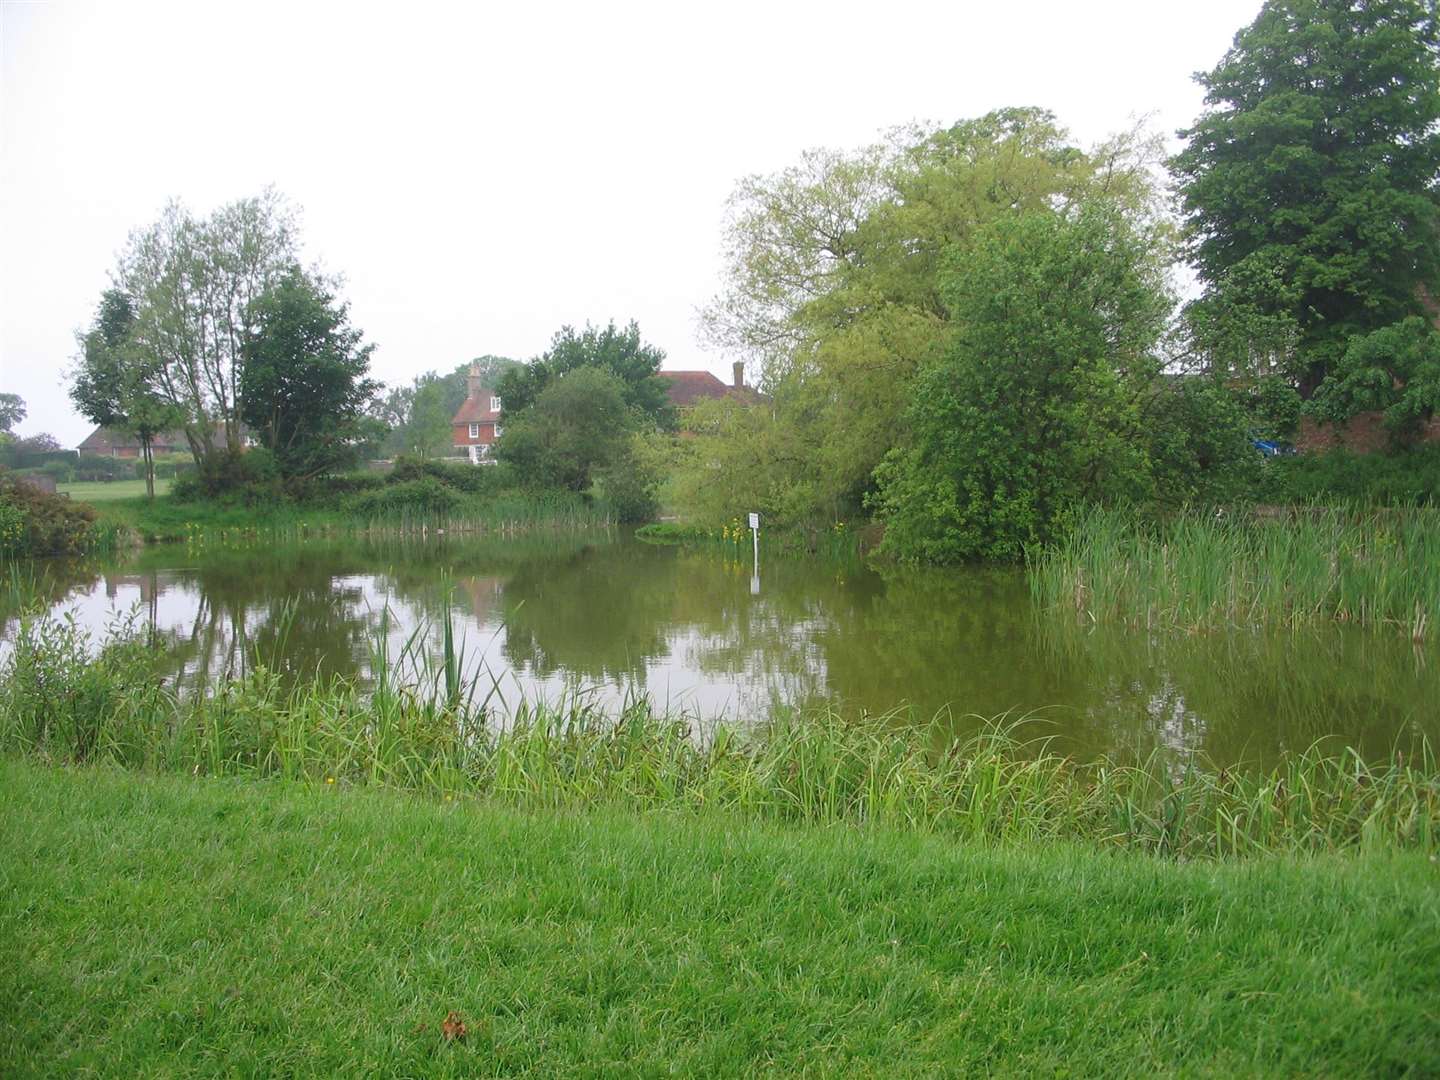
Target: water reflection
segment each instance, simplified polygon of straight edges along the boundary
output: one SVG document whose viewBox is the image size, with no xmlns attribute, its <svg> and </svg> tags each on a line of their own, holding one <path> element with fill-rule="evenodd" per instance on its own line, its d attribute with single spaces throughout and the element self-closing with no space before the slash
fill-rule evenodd
<svg viewBox="0 0 1440 1080">
<path fill-rule="evenodd" d="M 508 698 L 558 695 L 579 686 L 614 704 L 635 693 L 707 716 L 761 717 L 775 703 L 833 702 L 844 709 L 884 711 L 903 706 L 922 719 L 947 709 L 956 728 L 977 727 L 979 716 L 1031 714 L 1030 733 L 1055 736 L 1067 751 L 1202 751 L 1218 761 L 1263 761 L 1327 735 L 1340 735 L 1372 754 L 1385 754 L 1397 737 L 1437 733 L 1437 668 L 1399 635 L 1335 626 L 1318 630 L 1177 635 L 1102 629 L 1035 614 L 1021 575 L 1011 572 L 878 572 L 856 565 L 767 559 L 762 588 L 753 591 L 751 561 L 641 544 L 627 538 L 591 534 L 501 543 L 442 539 L 419 544 L 339 542 L 277 550 L 156 548 L 108 565 L 46 564 L 55 603 L 98 630 L 118 611 L 137 607 L 166 643 L 172 675 L 184 686 L 201 686 L 260 661 L 294 679 L 318 674 L 367 680 L 380 635 L 394 657 L 421 627 L 417 644 L 435 658 L 440 650 L 439 622 L 448 611 L 474 671 L 486 671 Z M 1 610 L 0 634 L 14 631 Z"/>
</svg>

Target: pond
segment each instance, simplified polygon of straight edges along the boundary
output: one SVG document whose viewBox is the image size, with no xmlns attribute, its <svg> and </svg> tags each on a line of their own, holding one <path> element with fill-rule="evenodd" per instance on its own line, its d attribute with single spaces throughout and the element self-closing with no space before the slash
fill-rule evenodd
<svg viewBox="0 0 1440 1080">
<path fill-rule="evenodd" d="M 595 532 L 521 539 L 319 540 L 282 546 L 161 546 L 103 562 L 47 565 L 57 606 L 97 632 L 128 611 L 161 633 L 171 676 L 192 689 L 260 661 L 294 676 L 339 675 L 368 681 L 382 652 L 395 663 L 413 634 L 432 662 L 438 657 L 447 614 L 467 672 L 498 712 L 520 701 L 579 693 L 609 707 L 643 695 L 657 706 L 704 719 L 761 720 L 777 705 L 831 704 L 845 712 L 905 710 L 904 719 L 927 719 L 943 711 L 955 729 L 978 728 L 984 716 L 1027 716 L 1026 733 L 1053 736 L 1069 754 L 1200 751 L 1217 764 L 1264 763 L 1324 736 L 1338 736 L 1375 758 L 1417 735 L 1440 736 L 1440 659 L 1393 630 L 1366 631 L 1339 625 L 1307 630 L 1237 630 L 1199 635 L 1088 626 L 1035 611 L 1021 571 L 872 569 L 860 563 L 763 557 L 758 582 L 749 562 L 715 552 L 648 545 L 622 533 Z"/>
</svg>

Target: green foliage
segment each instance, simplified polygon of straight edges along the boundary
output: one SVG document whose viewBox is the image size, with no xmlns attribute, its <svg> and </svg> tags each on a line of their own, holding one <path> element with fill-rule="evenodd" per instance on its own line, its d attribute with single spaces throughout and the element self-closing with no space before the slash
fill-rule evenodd
<svg viewBox="0 0 1440 1080">
<path fill-rule="evenodd" d="M 1428 444 L 1391 454 L 1355 454 L 1343 449 L 1268 459 L 1264 463 L 1255 492 L 1262 501 L 1283 504 L 1321 503 L 1383 506 L 1440 505 L 1440 445 Z"/>
<path fill-rule="evenodd" d="M 705 331 L 718 345 L 755 359 L 774 402 L 775 439 L 784 457 L 758 486 L 789 489 L 772 511 L 795 523 L 854 517 L 873 486 L 874 469 L 896 442 L 920 372 L 947 352 L 956 324 L 944 297 L 943 267 L 998 219 L 1074 204 L 1100 193 L 1138 210 L 1156 201 L 1144 163 L 1151 150 L 1145 140 L 1128 135 L 1088 151 L 1077 146 L 1051 113 L 1037 109 L 1005 109 L 943 128 L 894 131 L 885 143 L 851 154 L 823 150 L 806 153 L 799 164 L 772 176 L 747 178 L 733 196 L 726 240 L 726 290 L 705 314 Z M 757 486 L 748 476 L 687 476 L 687 486 L 700 492 L 712 478 L 733 491 Z M 711 474 L 710 464 L 728 457 L 727 449 L 706 447 L 700 458 Z"/>
<path fill-rule="evenodd" d="M 379 385 L 366 377 L 374 345 L 361 345 L 362 333 L 348 324 L 348 306 L 338 302 L 330 284 L 293 267 L 253 300 L 249 315 L 254 327 L 244 347 L 240 382 L 241 418 L 274 457 L 280 475 L 286 479 L 312 477 L 355 464 L 367 407 Z"/>
<path fill-rule="evenodd" d="M 1183 199 L 1190 256 L 1206 289 L 1205 302 L 1221 323 L 1232 316 L 1293 327 L 1292 347 L 1261 352 L 1280 360 L 1289 379 L 1309 394 L 1339 369 L 1352 341 L 1421 313 L 1419 290 L 1440 281 L 1440 73 L 1440 24 L 1430 0 L 1267 0 L 1254 23 L 1240 31 L 1221 63 L 1198 79 L 1206 90 L 1206 110 L 1184 135 L 1189 144 L 1171 163 Z M 1355 394 L 1336 394 L 1327 401 L 1331 410 L 1359 404 Z"/>
<path fill-rule="evenodd" d="M 27 414 L 27 410 L 23 399 L 18 395 L 11 393 L 0 393 L 0 434 L 10 434 L 16 424 L 24 420 Z"/>
<path fill-rule="evenodd" d="M 904 559 L 943 562 L 978 558 L 1018 559 L 1032 546 L 1053 539 L 1088 502 L 1141 501 L 1150 495 L 1151 476 L 1139 399 L 1158 371 L 1153 355 L 1170 303 L 1163 284 L 1163 242 L 1116 206 L 1093 202 L 1072 213 L 1036 212 L 998 220 L 952 256 L 946 288 L 956 339 L 944 358 L 919 375 L 907 419 L 908 438 L 880 465 L 875 506 L 886 526 L 885 549 Z"/>
<path fill-rule="evenodd" d="M 597 369 L 613 376 L 619 383 L 624 404 L 652 425 L 663 430 L 673 430 L 677 419 L 669 402 L 667 384 L 656 376 L 665 358 L 665 351 L 642 341 L 637 323 L 632 320 L 622 331 L 611 321 L 603 330 L 589 325 L 580 333 L 567 325 L 556 333 L 548 350 L 530 365 L 509 369 L 498 382 L 497 393 L 502 399 L 506 426 L 513 424 L 519 416 L 538 402 L 546 389 L 569 374 L 587 368 Z"/>
<path fill-rule="evenodd" d="M 593 474 L 618 464 L 625 454 L 637 416 L 627 403 L 625 382 L 601 366 L 576 367 L 553 378 L 523 410 L 511 413 L 507 398 L 506 423 L 496 451 L 501 462 L 510 464 L 524 481 L 532 485 L 582 491 L 590 486 Z"/>
<path fill-rule="evenodd" d="M 101 537 L 95 526 L 96 515 L 93 508 L 57 495 L 41 491 L 0 468 L 0 556 L 32 556 L 58 554 L 81 554 L 91 549 Z"/>
<path fill-rule="evenodd" d="M 656 435 L 648 437 L 638 432 L 619 453 L 596 473 L 601 496 L 619 523 L 636 523 L 651 521 L 659 511 L 658 493 L 669 458 L 664 445 L 656 445 L 665 437 Z"/>
<path fill-rule="evenodd" d="M 350 506 L 358 514 L 375 517 L 405 514 L 443 516 L 454 512 L 461 504 L 461 496 L 455 489 L 430 476 L 384 484 L 380 489 L 362 493 L 351 500 Z"/>
<path fill-rule="evenodd" d="M 1440 405 L 1440 332 L 1426 317 L 1412 316 L 1365 334 L 1352 335 L 1346 348 L 1310 402 L 1312 412 L 1321 417 L 1339 423 L 1366 409 L 1383 411 L 1384 421 L 1397 442 L 1412 442 Z"/>
<path fill-rule="evenodd" d="M 1142 406 L 1155 500 L 1163 505 L 1225 503 L 1247 497 L 1253 490 L 1265 462 L 1252 445 L 1252 420 L 1230 389 L 1206 375 L 1158 380 L 1154 394 Z"/>
</svg>

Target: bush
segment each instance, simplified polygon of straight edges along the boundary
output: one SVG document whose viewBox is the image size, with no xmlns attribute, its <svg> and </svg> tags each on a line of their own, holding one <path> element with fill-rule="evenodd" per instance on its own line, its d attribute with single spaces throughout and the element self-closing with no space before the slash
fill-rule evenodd
<svg viewBox="0 0 1440 1080">
<path fill-rule="evenodd" d="M 133 459 L 92 454 L 81 454 L 74 461 L 74 476 L 76 480 L 87 482 L 107 482 L 125 479 L 131 475 L 134 467 Z"/>
<path fill-rule="evenodd" d="M 420 514 L 440 516 L 454 512 L 462 501 L 458 493 L 430 475 L 421 478 L 385 484 L 381 489 L 363 493 L 352 498 L 351 509 L 358 514 L 373 516 L 392 516 L 404 514 Z"/>
<path fill-rule="evenodd" d="M 1257 497 L 1263 501 L 1278 503 L 1318 502 L 1341 502 L 1371 505 L 1440 504 L 1440 445 L 1432 444 L 1392 454 L 1356 454 L 1343 449 L 1264 460 L 1256 488 Z"/>
<path fill-rule="evenodd" d="M 57 460 L 48 462 L 41 466 L 38 472 L 53 479 L 57 484 L 68 483 L 74 478 L 76 470 L 69 462 Z"/>
<path fill-rule="evenodd" d="M 82 503 L 76 503 L 59 495 L 43 492 L 0 469 L 0 555 L 27 556 L 53 554 L 79 554 L 89 549 L 95 542 L 95 510 Z"/>
<path fill-rule="evenodd" d="M 218 453 L 193 475 L 176 478 L 171 495 L 182 502 L 208 498 L 223 505 L 256 505 L 284 501 L 285 493 L 280 473 L 273 454 L 260 446 L 239 454 Z"/>
<path fill-rule="evenodd" d="M 481 466 L 407 457 L 400 457 L 386 479 L 387 483 L 400 484 L 428 478 L 436 481 L 453 490 L 470 495 L 492 495 L 515 488 L 516 484 L 513 468 L 503 463 Z"/>
</svg>

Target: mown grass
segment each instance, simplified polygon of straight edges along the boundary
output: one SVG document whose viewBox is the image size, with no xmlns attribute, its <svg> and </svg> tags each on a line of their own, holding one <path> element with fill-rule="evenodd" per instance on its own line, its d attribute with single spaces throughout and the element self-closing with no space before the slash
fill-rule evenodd
<svg viewBox="0 0 1440 1080">
<path fill-rule="evenodd" d="M 124 499 L 146 498 L 145 483 L 143 479 L 119 481 L 99 482 L 77 482 L 58 484 L 57 490 L 68 495 L 73 499 L 93 504 Z M 172 478 L 156 478 L 155 483 L 156 497 L 162 497 L 167 494 L 173 482 Z"/>
<path fill-rule="evenodd" d="M 1430 636 L 1440 618 L 1440 509 L 1425 508 L 1365 510 L 1312 506 L 1268 513 L 1191 510 L 1162 523 L 1150 523 L 1124 511 L 1094 510 L 1059 544 L 1032 557 L 1028 570 L 1033 595 L 1041 607 L 1073 611 L 1086 620 L 1121 622 L 1149 627 L 1198 629 L 1220 625 L 1296 625 L 1325 620 L 1398 627 L 1418 642 Z"/>
<path fill-rule="evenodd" d="M 552 704 L 510 703 L 502 712 L 480 674 L 465 671 L 452 647 L 419 678 L 390 674 L 388 658 L 380 657 L 378 686 L 369 694 L 345 679 L 284 681 L 257 657 L 250 671 L 201 694 L 183 695 L 163 684 L 144 636 L 122 627 L 98 650 L 74 623 L 31 614 L 21 620 L 0 675 L 0 751 L 50 762 L 115 764 L 142 771 L 388 786 L 445 795 L 464 794 L 515 807 L 732 813 L 748 819 L 811 825 L 879 825 L 997 843 L 1071 841 L 1179 858 L 1225 858 L 1267 853 L 1389 849 L 1440 852 L 1440 769 L 1425 742 L 1371 763 L 1352 750 L 1322 742 L 1267 769 L 1227 770 L 1155 755 L 1141 761 L 1076 761 L 1040 745 L 1018 743 L 1002 725 L 959 740 L 948 723 L 904 725 L 891 716 L 843 717 L 831 711 L 778 712 L 747 727 L 722 726 L 699 732 L 686 716 L 658 715 L 642 700 L 615 716 L 592 707 L 583 696 Z"/>
<path fill-rule="evenodd" d="M 449 802 L 334 786 L 143 777 L 100 768 L 54 769 L 0 759 L 0 950 L 0 1072 L 8 1076 L 243 1075 L 456 1076 L 680 1075 L 1417 1076 L 1440 1073 L 1440 882 L 1433 862 L 1412 854 L 1184 866 L 1063 846 L 994 849 L 883 829 L 786 828 L 722 815 L 524 812 L 459 798 Z M 446 1040 L 439 1029 L 452 1010 L 467 1026 L 464 1039 Z"/>
</svg>

